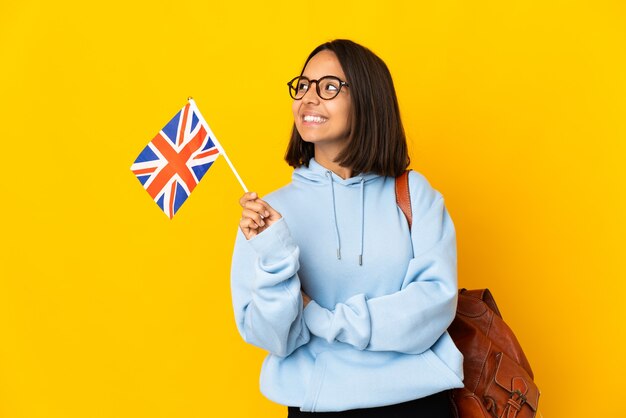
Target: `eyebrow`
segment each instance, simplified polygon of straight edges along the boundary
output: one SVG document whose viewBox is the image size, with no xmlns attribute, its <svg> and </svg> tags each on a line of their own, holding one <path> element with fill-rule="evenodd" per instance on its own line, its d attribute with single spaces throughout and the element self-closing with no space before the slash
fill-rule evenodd
<svg viewBox="0 0 626 418">
<path fill-rule="evenodd" d="M 342 77 L 338 75 L 332 74 L 327 74 L 317 78 L 320 79 L 324 77 L 334 77 L 339 79 L 342 80 L 346 77 Z M 316 80 L 312 78 L 311 77 L 307 76 L 304 73 L 300 75 L 303 76 L 309 79 L 311 79 Z"/>
</svg>

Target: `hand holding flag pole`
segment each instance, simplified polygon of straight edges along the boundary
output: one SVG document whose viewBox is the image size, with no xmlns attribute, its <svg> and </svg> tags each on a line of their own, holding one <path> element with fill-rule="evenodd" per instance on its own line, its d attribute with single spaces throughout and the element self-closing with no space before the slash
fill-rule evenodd
<svg viewBox="0 0 626 418">
<path fill-rule="evenodd" d="M 171 219 L 190 194 L 219 155 L 222 154 L 242 187 L 247 194 L 248 190 L 221 145 L 217 140 L 206 121 L 202 116 L 193 99 L 189 96 L 187 105 L 177 113 L 143 150 L 132 165 L 131 169 L 146 190 L 167 216 Z"/>
</svg>

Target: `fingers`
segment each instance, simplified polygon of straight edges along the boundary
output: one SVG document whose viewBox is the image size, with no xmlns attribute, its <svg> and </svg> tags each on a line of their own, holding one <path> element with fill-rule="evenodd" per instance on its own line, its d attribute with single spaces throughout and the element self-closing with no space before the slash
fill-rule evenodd
<svg viewBox="0 0 626 418">
<path fill-rule="evenodd" d="M 242 208 L 252 210 L 258 213 L 264 217 L 270 216 L 269 205 L 265 202 L 258 198 L 256 192 L 250 192 L 246 193 L 241 197 L 239 202 Z"/>
<path fill-rule="evenodd" d="M 257 192 L 248 192 L 243 195 L 239 201 L 240 206 L 243 208 L 240 223 L 240 227 L 247 239 L 249 239 L 255 236 L 276 221 L 281 218 L 281 215 L 266 202 L 258 198 Z"/>
<path fill-rule="evenodd" d="M 242 218 L 240 221 L 239 225 L 241 230 L 246 238 L 247 239 L 249 239 L 257 235 L 257 229 L 259 228 L 257 224 L 251 219 L 247 218 Z"/>
<path fill-rule="evenodd" d="M 256 192 L 247 192 L 240 198 L 239 202 L 240 206 L 244 207 L 245 208 L 248 204 L 252 203 L 257 200 L 260 200 Z"/>
<path fill-rule="evenodd" d="M 265 217 L 269 217 L 271 220 L 275 220 L 280 218 L 282 216 L 277 211 L 266 202 L 260 199 L 257 199 L 256 202 L 257 203 L 263 206 L 263 207 L 265 211 Z"/>
<path fill-rule="evenodd" d="M 244 206 L 245 202 L 252 200 L 254 200 L 258 198 L 258 196 L 256 192 L 247 192 L 240 198 L 239 202 L 242 207 Z"/>
<path fill-rule="evenodd" d="M 242 220 L 244 219 L 248 219 L 253 221 L 253 223 L 257 226 L 254 229 L 265 226 L 265 222 L 264 220 L 265 216 L 261 215 L 259 212 L 249 209 L 244 209 L 242 212 Z"/>
<path fill-rule="evenodd" d="M 263 201 L 259 199 L 257 199 L 257 200 L 245 202 L 244 207 L 243 205 L 244 211 L 252 211 L 258 213 L 260 216 L 265 217 L 269 217 L 270 213 Z"/>
</svg>

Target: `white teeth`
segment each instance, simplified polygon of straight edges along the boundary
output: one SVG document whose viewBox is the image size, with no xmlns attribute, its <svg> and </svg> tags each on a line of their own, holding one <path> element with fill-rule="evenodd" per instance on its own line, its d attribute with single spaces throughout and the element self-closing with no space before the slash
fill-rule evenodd
<svg viewBox="0 0 626 418">
<path fill-rule="evenodd" d="M 326 121 L 328 119 L 318 116 L 306 115 L 302 118 L 305 122 L 322 123 Z"/>
</svg>

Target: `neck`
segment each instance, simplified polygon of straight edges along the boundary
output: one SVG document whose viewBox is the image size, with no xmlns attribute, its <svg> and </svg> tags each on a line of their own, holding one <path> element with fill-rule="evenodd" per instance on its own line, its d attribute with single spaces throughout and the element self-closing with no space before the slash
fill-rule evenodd
<svg viewBox="0 0 626 418">
<path fill-rule="evenodd" d="M 333 150 L 323 147 L 315 146 L 315 161 L 321 165 L 334 173 L 344 179 L 352 177 L 352 168 L 342 166 L 335 162 L 335 160 L 340 151 L 336 150 Z"/>
</svg>

